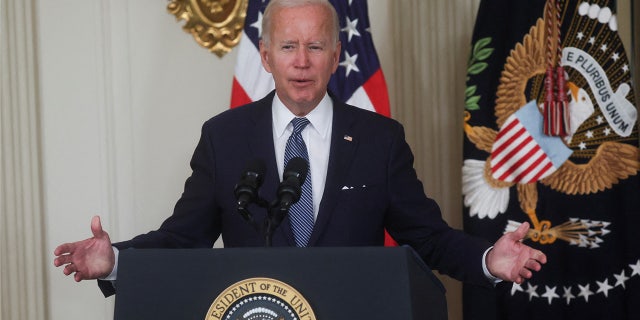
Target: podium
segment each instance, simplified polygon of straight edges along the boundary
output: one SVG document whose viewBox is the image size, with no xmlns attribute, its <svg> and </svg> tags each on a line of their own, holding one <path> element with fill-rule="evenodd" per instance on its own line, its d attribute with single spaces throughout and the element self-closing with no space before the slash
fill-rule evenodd
<svg viewBox="0 0 640 320">
<path fill-rule="evenodd" d="M 273 290 L 274 294 L 286 293 L 290 296 L 276 296 L 273 300 L 286 300 L 293 296 L 286 310 L 296 309 L 300 320 L 313 319 L 327 320 L 396 319 L 410 320 L 447 319 L 447 311 L 444 287 L 418 256 L 409 247 L 346 247 L 282 248 L 177 249 L 128 249 L 119 253 L 118 279 L 116 283 L 115 320 L 140 319 L 228 319 L 249 319 L 248 313 L 242 314 L 240 309 L 249 307 L 243 302 L 258 300 L 258 296 L 250 290 L 258 290 L 258 285 L 246 279 L 267 279 L 281 282 L 291 287 L 285 290 L 279 285 L 272 286 L 259 282 L 261 288 Z M 297 303 L 305 299 L 316 318 L 306 317 L 309 310 Z M 234 317 L 221 317 L 233 308 L 239 308 Z M 279 315 L 276 319 L 290 319 Z M 245 285 L 234 287 L 238 282 Z M 268 316 L 257 319 L 272 319 Z"/>
</svg>

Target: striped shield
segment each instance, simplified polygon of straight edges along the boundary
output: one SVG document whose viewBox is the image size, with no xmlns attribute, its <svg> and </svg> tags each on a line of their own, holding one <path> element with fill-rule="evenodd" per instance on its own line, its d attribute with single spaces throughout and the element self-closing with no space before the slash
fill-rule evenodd
<svg viewBox="0 0 640 320">
<path fill-rule="evenodd" d="M 517 183 L 531 183 L 544 178 L 556 171 L 572 154 L 572 150 L 566 146 L 561 138 L 548 136 L 543 133 L 543 117 L 537 106 L 537 102 L 533 100 L 509 117 L 502 126 L 493 145 L 491 156 L 491 167 L 492 177 L 501 181 Z"/>
</svg>

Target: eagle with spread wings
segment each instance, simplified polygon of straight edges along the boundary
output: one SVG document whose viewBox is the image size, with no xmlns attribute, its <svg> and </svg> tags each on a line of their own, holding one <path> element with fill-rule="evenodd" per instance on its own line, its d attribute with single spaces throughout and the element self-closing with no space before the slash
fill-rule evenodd
<svg viewBox="0 0 640 320">
<path fill-rule="evenodd" d="M 637 126 L 634 119 L 633 134 L 627 137 L 617 134 L 603 112 L 602 107 L 598 108 L 597 94 L 592 91 L 597 89 L 589 85 L 589 79 L 575 70 L 565 67 L 568 85 L 570 127 L 565 137 L 557 137 L 572 154 L 552 172 L 534 181 L 520 182 L 501 179 L 492 173 L 492 162 L 499 130 L 483 126 L 470 126 L 471 113 L 465 112 L 464 129 L 466 137 L 480 150 L 487 152 L 490 156 L 484 161 L 469 159 L 465 160 L 463 171 L 463 191 L 465 205 L 469 207 L 470 216 L 495 218 L 499 214 L 505 212 L 509 201 L 509 188 L 516 186 L 519 206 L 533 226 L 527 237 L 541 244 L 550 244 L 559 239 L 583 247 L 597 247 L 603 236 L 608 233 L 606 221 L 597 221 L 574 218 L 558 225 L 552 225 L 551 221 L 539 219 L 536 210 L 538 199 L 538 183 L 542 184 L 556 191 L 569 195 L 585 195 L 597 193 L 611 188 L 622 180 L 637 174 L 640 169 L 640 155 L 637 143 Z M 548 61 L 547 49 L 551 42 L 554 50 L 559 46 L 572 47 L 576 41 L 595 41 L 596 37 L 588 37 L 580 30 L 599 30 L 604 28 L 587 28 L 583 26 L 593 24 L 599 27 L 602 22 L 585 15 L 582 29 L 570 30 L 563 44 L 548 41 L 547 21 L 541 17 L 521 42 L 512 49 L 500 77 L 495 107 L 496 124 L 499 129 L 530 100 L 542 101 L 544 95 L 543 84 Z M 619 84 L 615 93 L 619 101 L 627 102 L 631 87 L 620 79 L 611 79 L 614 84 Z M 605 60 L 606 36 L 602 44 L 589 42 L 590 52 L 599 61 Z M 616 58 L 606 62 L 606 68 L 620 68 Z M 504 231 L 512 230 L 518 226 L 518 222 L 510 221 Z M 543 106 L 536 103 L 541 118 Z M 603 39 L 601 30 L 597 39 Z M 559 57 L 554 59 L 554 63 L 559 63 Z"/>
</svg>

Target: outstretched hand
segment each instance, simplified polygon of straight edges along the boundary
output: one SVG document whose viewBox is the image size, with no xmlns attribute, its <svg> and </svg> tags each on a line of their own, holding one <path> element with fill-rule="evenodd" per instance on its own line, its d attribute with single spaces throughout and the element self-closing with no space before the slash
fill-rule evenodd
<svg viewBox="0 0 640 320">
<path fill-rule="evenodd" d="M 543 265 L 547 260 L 546 255 L 540 251 L 523 244 L 521 241 L 526 235 L 529 229 L 529 224 L 526 222 L 519 226 L 518 230 L 504 234 L 495 244 L 493 248 L 487 255 L 486 260 L 487 268 L 491 274 L 505 281 L 515 282 L 521 284 L 524 280 L 532 277 L 532 271 L 539 271 Z"/>
<path fill-rule="evenodd" d="M 63 274 L 68 275 L 75 273 L 74 277 L 75 281 L 103 278 L 109 275 L 113 270 L 115 263 L 115 258 L 108 233 L 101 228 L 100 216 L 93 216 L 91 223 L 91 229 L 93 237 L 81 241 L 70 243 L 66 243 L 59 246 L 53 251 L 55 255 L 54 264 L 57 268 L 64 265 Z"/>
</svg>

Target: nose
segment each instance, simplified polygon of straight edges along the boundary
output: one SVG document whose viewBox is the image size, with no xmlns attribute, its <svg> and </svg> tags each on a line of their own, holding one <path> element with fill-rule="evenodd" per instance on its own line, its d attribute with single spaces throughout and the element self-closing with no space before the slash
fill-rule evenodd
<svg viewBox="0 0 640 320">
<path fill-rule="evenodd" d="M 300 68 L 305 68 L 309 67 L 310 61 L 309 56 L 309 52 L 304 47 L 300 47 L 296 52 L 295 59 L 295 67 Z"/>
</svg>

